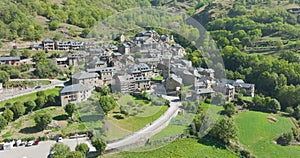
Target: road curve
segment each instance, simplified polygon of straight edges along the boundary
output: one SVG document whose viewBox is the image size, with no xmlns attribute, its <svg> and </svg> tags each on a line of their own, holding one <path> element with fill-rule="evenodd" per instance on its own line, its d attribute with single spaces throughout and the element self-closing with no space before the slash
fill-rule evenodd
<svg viewBox="0 0 300 158">
<path fill-rule="evenodd" d="M 110 151 L 115 150 L 115 151 L 126 150 L 135 147 L 134 144 L 136 145 L 140 142 L 144 142 L 148 139 L 152 137 L 154 135 L 158 133 L 167 126 L 170 120 L 177 115 L 179 108 L 180 102 L 178 101 L 178 97 L 164 96 L 163 95 L 164 98 L 169 100 L 170 102 L 170 106 L 166 112 L 160 117 L 149 125 L 134 133 L 118 141 L 111 143 L 107 144 L 106 151 Z"/>
</svg>

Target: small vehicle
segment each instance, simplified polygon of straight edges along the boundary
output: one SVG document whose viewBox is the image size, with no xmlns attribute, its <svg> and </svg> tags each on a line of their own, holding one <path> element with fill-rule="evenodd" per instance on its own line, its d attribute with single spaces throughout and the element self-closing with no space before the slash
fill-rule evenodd
<svg viewBox="0 0 300 158">
<path fill-rule="evenodd" d="M 40 84 L 39 86 L 36 86 L 35 89 L 37 89 L 41 88 Z"/>
<path fill-rule="evenodd" d="M 34 143 L 34 141 L 29 141 L 26 145 L 26 147 L 32 146 Z"/>
<path fill-rule="evenodd" d="M 20 145 L 21 146 L 26 145 L 26 141 L 22 141 Z"/>
<path fill-rule="evenodd" d="M 39 143 L 39 141 L 37 140 L 32 144 L 34 145 L 38 145 Z"/>
<path fill-rule="evenodd" d="M 63 138 L 62 137 L 58 137 L 57 142 L 62 142 L 63 140 Z"/>
</svg>

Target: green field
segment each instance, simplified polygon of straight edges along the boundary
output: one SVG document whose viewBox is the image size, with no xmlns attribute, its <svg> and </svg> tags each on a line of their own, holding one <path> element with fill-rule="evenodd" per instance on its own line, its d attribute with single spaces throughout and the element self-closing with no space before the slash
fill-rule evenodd
<svg viewBox="0 0 300 158">
<path fill-rule="evenodd" d="M 237 158 L 238 156 L 225 149 L 218 148 L 213 146 L 206 145 L 198 143 L 197 140 L 193 139 L 179 139 L 161 148 L 155 150 L 144 152 L 123 152 L 115 154 L 105 155 L 102 157 L 109 158 L 115 158 L 119 157 L 126 158 L 143 158 L 141 157 L 150 158 Z"/>
<path fill-rule="evenodd" d="M 24 102 L 31 100 L 35 100 L 36 98 L 36 93 L 30 93 L 32 94 L 25 95 L 11 99 L 3 101 L 0 102 L 0 108 L 4 107 L 5 103 L 7 103 L 8 102 L 13 103 L 17 101 Z M 52 94 L 59 95 L 59 90 L 62 88 L 53 88 L 55 89 L 51 89 L 45 90 L 46 95 Z"/>
<path fill-rule="evenodd" d="M 181 134 L 182 134 L 186 131 L 187 127 L 186 126 L 174 125 L 169 125 L 165 128 L 159 133 L 150 138 L 150 141 L 153 141 L 158 140 L 164 138 L 170 137 L 171 136 L 175 136 Z"/>
<path fill-rule="evenodd" d="M 119 106 L 115 108 L 113 112 L 112 113 L 108 115 L 108 119 L 105 123 L 108 128 L 107 137 L 108 140 L 113 140 L 121 138 L 127 135 L 144 127 L 148 124 L 159 118 L 168 108 L 167 106 L 155 106 L 151 104 L 151 102 L 134 97 L 130 95 L 123 95 L 123 96 L 119 98 L 118 102 Z M 126 106 L 129 113 L 128 117 L 120 113 L 119 105 L 120 106 Z M 164 102 L 160 97 L 159 99 Z M 131 115 L 134 114 L 135 112 L 135 115 Z"/>
<path fill-rule="evenodd" d="M 236 117 L 235 121 L 238 128 L 239 134 L 239 138 L 240 142 L 244 145 L 244 147 L 250 151 L 256 156 L 260 158 L 279 157 L 285 157 L 289 158 L 292 157 L 296 157 L 300 155 L 300 146 L 281 146 L 274 143 L 274 140 L 283 133 L 286 132 L 291 131 L 291 128 L 294 126 L 290 119 L 279 115 L 274 115 L 258 112 L 248 111 L 240 114 Z M 269 117 L 273 117 L 277 119 L 277 122 L 273 122 L 267 119 Z"/>
</svg>

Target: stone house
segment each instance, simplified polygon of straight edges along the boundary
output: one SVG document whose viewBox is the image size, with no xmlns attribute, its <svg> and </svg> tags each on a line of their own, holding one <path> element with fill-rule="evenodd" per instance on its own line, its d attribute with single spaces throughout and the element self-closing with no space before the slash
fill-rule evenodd
<svg viewBox="0 0 300 158">
<path fill-rule="evenodd" d="M 170 75 L 166 80 L 164 84 L 166 91 L 168 95 L 176 95 L 180 92 L 182 84 L 182 78 L 181 78 L 174 74 L 170 74 Z"/>
<path fill-rule="evenodd" d="M 70 103 L 79 103 L 83 101 L 86 101 L 91 95 L 91 93 L 93 89 L 92 87 L 88 87 L 83 85 L 84 84 L 75 84 L 64 87 L 60 92 L 60 97 L 61 105 L 64 106 Z"/>
<path fill-rule="evenodd" d="M 91 87 L 100 86 L 99 74 L 95 73 L 81 72 L 79 72 L 73 75 L 72 76 L 72 82 L 75 84 L 82 84 L 86 86 Z"/>
<path fill-rule="evenodd" d="M 112 86 L 112 91 L 115 92 L 119 92 L 124 94 L 129 93 L 133 93 L 135 90 L 135 78 L 131 75 L 126 74 L 124 75 L 117 75 L 115 79 L 114 84 Z"/>
<path fill-rule="evenodd" d="M 0 57 L 0 65 L 6 64 L 9 65 L 18 66 L 22 63 L 20 63 L 21 59 L 20 56 L 11 56 L 7 57 Z"/>
<path fill-rule="evenodd" d="M 49 51 L 54 50 L 55 50 L 55 44 L 54 40 L 47 38 L 42 41 L 43 49 L 46 50 L 51 50 Z"/>
<path fill-rule="evenodd" d="M 217 83 L 213 85 L 213 89 L 217 92 L 221 92 L 225 97 L 227 101 L 232 101 L 234 99 L 235 95 L 235 87 L 229 84 L 221 83 Z"/>
</svg>

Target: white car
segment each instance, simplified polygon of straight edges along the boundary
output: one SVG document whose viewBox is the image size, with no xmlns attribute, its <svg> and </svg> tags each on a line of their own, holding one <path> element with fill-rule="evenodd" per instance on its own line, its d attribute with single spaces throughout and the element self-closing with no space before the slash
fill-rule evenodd
<svg viewBox="0 0 300 158">
<path fill-rule="evenodd" d="M 60 136 L 57 140 L 57 142 L 62 142 L 63 140 L 62 136 L 61 138 Z"/>
<path fill-rule="evenodd" d="M 25 145 L 28 147 L 33 145 L 34 143 L 34 141 L 30 141 Z"/>
</svg>

